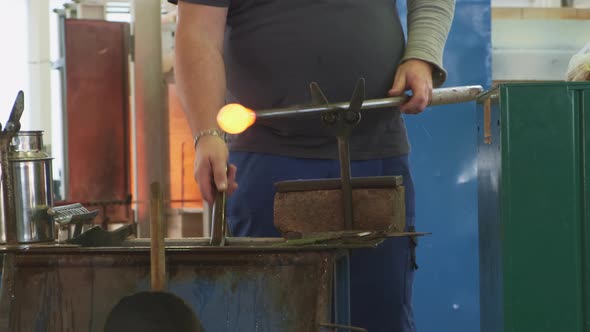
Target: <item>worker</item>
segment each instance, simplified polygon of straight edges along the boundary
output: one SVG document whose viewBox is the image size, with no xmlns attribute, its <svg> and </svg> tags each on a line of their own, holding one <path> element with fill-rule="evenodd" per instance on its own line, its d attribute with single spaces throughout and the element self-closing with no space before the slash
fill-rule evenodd
<svg viewBox="0 0 590 332">
<path fill-rule="evenodd" d="M 423 111 L 430 101 L 432 89 L 445 81 L 446 73 L 442 65 L 442 54 L 454 13 L 454 0 L 408 0 L 407 43 L 394 0 L 179 0 L 178 5 L 175 76 L 181 103 L 195 138 L 194 175 L 204 199 L 212 204 L 216 189 L 231 193 L 226 214 L 232 235 L 258 237 L 280 236 L 273 224 L 273 183 L 284 180 L 340 177 L 336 140 L 323 126 L 319 118 L 292 118 L 260 120 L 244 133 L 230 137 L 228 144 L 216 122 L 216 114 L 225 103 L 235 102 L 255 110 L 310 104 L 309 84 L 314 81 L 319 85 L 330 102 L 348 102 L 359 77 L 365 79 L 367 99 L 397 96 L 411 90 L 411 97 L 400 108 L 366 112 L 351 134 L 352 177 L 402 175 L 406 191 L 406 223 L 409 230 L 414 226 L 414 192 L 409 162 L 410 149 L 402 114 L 417 114 Z M 415 331 L 412 304 L 412 287 L 415 263 L 411 238 L 389 239 L 376 249 L 354 251 L 351 255 L 351 324 L 373 331 Z"/>
</svg>

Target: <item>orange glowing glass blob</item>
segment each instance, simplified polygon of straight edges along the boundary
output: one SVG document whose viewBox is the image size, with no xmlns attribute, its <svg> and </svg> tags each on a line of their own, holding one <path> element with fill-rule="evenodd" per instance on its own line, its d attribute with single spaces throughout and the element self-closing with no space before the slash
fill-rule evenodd
<svg viewBox="0 0 590 332">
<path fill-rule="evenodd" d="M 219 110 L 217 117 L 217 122 L 221 129 L 230 134 L 238 134 L 244 132 L 248 128 L 255 122 L 256 118 L 255 112 L 239 104 L 228 104 L 223 107 Z"/>
</svg>

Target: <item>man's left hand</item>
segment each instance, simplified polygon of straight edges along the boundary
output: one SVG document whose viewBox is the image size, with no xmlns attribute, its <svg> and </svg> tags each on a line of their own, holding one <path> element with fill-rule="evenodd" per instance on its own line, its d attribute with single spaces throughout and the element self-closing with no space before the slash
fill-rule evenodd
<svg viewBox="0 0 590 332">
<path fill-rule="evenodd" d="M 432 65 L 425 61 L 414 59 L 410 59 L 399 65 L 395 77 L 392 89 L 388 91 L 388 96 L 401 96 L 406 90 L 412 90 L 412 96 L 404 104 L 400 106 L 400 111 L 407 114 L 419 114 L 427 107 L 431 100 L 433 86 L 432 79 Z"/>
</svg>

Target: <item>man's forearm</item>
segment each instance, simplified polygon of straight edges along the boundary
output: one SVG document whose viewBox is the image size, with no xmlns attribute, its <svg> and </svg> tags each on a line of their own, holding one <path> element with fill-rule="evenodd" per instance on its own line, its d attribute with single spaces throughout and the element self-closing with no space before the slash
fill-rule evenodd
<svg viewBox="0 0 590 332">
<path fill-rule="evenodd" d="M 185 113 L 193 134 L 205 129 L 217 128 L 216 119 L 217 112 L 224 105 L 226 88 L 225 72 L 221 48 L 214 42 L 208 40 L 208 36 L 198 32 L 178 30 L 176 38 L 176 61 L 175 76 L 181 104 Z"/>
<path fill-rule="evenodd" d="M 431 63 L 435 68 L 433 75 L 433 81 L 435 86 L 441 85 L 446 78 L 446 73 L 443 68 L 442 59 L 444 48 L 453 18 L 455 5 L 455 0 L 407 0 L 408 8 L 408 40 L 405 54 L 403 60 L 416 59 L 422 60 Z"/>
</svg>

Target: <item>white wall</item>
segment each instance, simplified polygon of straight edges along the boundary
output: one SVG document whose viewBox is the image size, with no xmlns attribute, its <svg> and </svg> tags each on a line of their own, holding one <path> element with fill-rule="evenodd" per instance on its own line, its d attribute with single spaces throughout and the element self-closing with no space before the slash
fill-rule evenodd
<svg viewBox="0 0 590 332">
<path fill-rule="evenodd" d="M 581 49 L 586 43 L 590 43 L 590 20 L 509 19 L 493 20 L 492 26 L 493 68 L 493 80 L 564 80 L 566 75 L 567 67 L 571 57 Z"/>
<path fill-rule="evenodd" d="M 15 98 L 18 91 L 22 90 L 26 92 L 28 84 L 28 59 L 27 18 L 26 1 L 11 1 L 9 6 L 0 11 L 0 32 L 0 45 L 3 45 L 3 49 L 0 53 L 0 122 L 3 126 L 7 120 Z M 22 122 L 28 122 L 28 114 L 23 114 Z"/>
<path fill-rule="evenodd" d="M 492 0 L 492 6 L 495 7 L 561 7 L 561 0 Z M 579 8 L 590 8 L 590 0 L 573 0 L 574 7 Z"/>
</svg>

